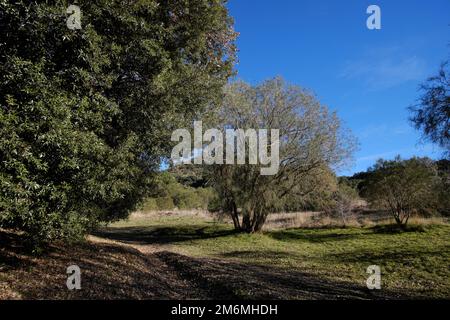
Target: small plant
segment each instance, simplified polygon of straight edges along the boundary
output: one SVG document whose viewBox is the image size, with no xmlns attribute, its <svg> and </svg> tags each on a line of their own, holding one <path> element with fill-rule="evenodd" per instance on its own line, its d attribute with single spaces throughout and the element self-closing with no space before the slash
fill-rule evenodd
<svg viewBox="0 0 450 320">
<path fill-rule="evenodd" d="M 339 218 L 342 222 L 342 224 L 345 228 L 348 224 L 348 221 L 352 213 L 353 205 L 355 201 L 359 199 L 358 192 L 344 181 L 339 181 L 338 187 L 336 191 L 332 193 L 329 203 L 325 208 L 325 213 L 332 217 Z"/>
</svg>

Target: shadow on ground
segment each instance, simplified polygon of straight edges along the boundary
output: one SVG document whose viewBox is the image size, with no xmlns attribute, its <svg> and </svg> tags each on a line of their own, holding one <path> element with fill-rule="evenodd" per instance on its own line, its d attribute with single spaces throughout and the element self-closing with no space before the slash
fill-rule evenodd
<svg viewBox="0 0 450 320">
<path fill-rule="evenodd" d="M 334 261 L 348 263 L 363 263 L 368 265 L 372 263 L 373 264 L 385 265 L 391 262 L 395 261 L 399 266 L 414 265 L 412 261 L 415 259 L 419 259 L 423 261 L 427 259 L 434 261 L 439 261 L 436 259 L 442 259 L 443 263 L 445 263 L 444 256 L 448 256 L 450 252 L 449 248 L 446 246 L 437 246 L 434 250 L 427 249 L 419 250 L 419 249 L 408 251 L 404 250 L 386 249 L 379 251 L 353 250 L 350 252 L 346 252 L 331 254 L 328 257 L 332 263 Z"/>
<path fill-rule="evenodd" d="M 237 262 L 227 259 L 194 258 L 166 251 L 150 254 L 144 254 L 126 245 L 93 243 L 87 242 L 71 246 L 54 243 L 43 256 L 32 256 L 20 247 L 20 237 L 12 233 L 4 233 L 0 230 L 2 245 L 0 249 L 0 299 L 12 299 L 16 298 L 29 299 L 390 299 L 409 298 L 399 293 L 386 290 L 369 291 L 364 285 L 325 279 L 310 274 L 268 266 Z M 81 270 L 81 290 L 69 291 L 66 286 L 67 275 L 66 270 L 69 265 L 78 265 Z M 230 253 L 230 257 L 249 255 L 248 251 Z M 280 259 L 280 253 L 271 251 L 266 253 Z M 209 234 L 208 237 L 223 236 L 223 232 Z M 153 241 L 156 234 L 152 233 L 145 241 Z M 177 233 L 176 239 L 185 239 L 186 235 Z M 139 239 L 138 234 L 125 239 Z M 190 240 L 193 235 L 188 231 Z M 130 230 L 126 235 L 132 235 Z"/>
<path fill-rule="evenodd" d="M 153 255 L 145 255 L 134 249 L 123 245 L 109 244 L 79 243 L 72 246 L 59 244 L 54 244 L 49 247 L 45 254 L 35 256 L 19 244 L 24 241 L 21 237 L 13 233 L 0 230 L 0 300 L 7 299 L 204 299 L 209 298 L 201 291 L 197 291 L 196 288 L 182 278 L 157 257 Z M 66 283 L 68 275 L 66 274 L 67 268 L 72 265 L 78 265 L 81 270 L 81 290 L 71 291 L 67 289 Z"/>
<path fill-rule="evenodd" d="M 100 229 L 93 233 L 93 235 L 107 239 L 120 241 L 128 243 L 141 244 L 167 244 L 202 239 L 209 239 L 227 236 L 236 233 L 234 230 L 216 229 L 202 225 L 194 225 L 190 226 L 164 227 L 132 227 L 110 228 L 106 228 Z"/>
<path fill-rule="evenodd" d="M 130 247 L 114 244 L 81 243 L 72 246 L 53 244 L 42 256 L 33 256 L 21 245 L 23 238 L 11 232 L 0 232 L 2 244 L 0 251 L 0 299 L 18 298 L 27 299 L 239 299 L 264 299 L 297 298 L 309 299 L 326 298 L 373 298 L 364 288 L 353 287 L 343 284 L 327 282 L 295 272 L 285 272 L 272 267 L 265 267 L 213 259 L 197 259 L 169 252 L 145 255 Z M 67 275 L 66 270 L 69 265 L 78 265 L 81 270 L 81 291 L 69 291 L 66 286 Z M 249 252 L 234 253 L 248 256 Z"/>
<path fill-rule="evenodd" d="M 312 242 L 310 243 L 330 242 L 337 241 L 354 239 L 360 237 L 360 234 L 354 233 L 343 233 L 329 232 L 323 233 L 317 232 L 311 233 L 306 229 L 303 230 L 299 229 L 286 229 L 288 230 L 276 231 L 269 233 L 271 237 L 277 240 L 284 241 L 293 241 L 291 240 L 299 241 Z M 325 230 L 328 228 L 321 228 Z M 305 230 L 307 232 L 301 232 Z M 319 228 L 315 230 L 320 230 Z"/>
<path fill-rule="evenodd" d="M 378 291 L 368 290 L 365 286 L 319 278 L 312 275 L 296 271 L 290 271 L 274 267 L 240 263 L 216 259 L 193 258 L 169 252 L 160 252 L 155 254 L 184 277 L 194 282 L 209 294 L 210 298 L 219 299 L 326 299 L 332 300 L 341 299 L 403 299 L 408 297 L 400 293 L 386 290 Z"/>
</svg>

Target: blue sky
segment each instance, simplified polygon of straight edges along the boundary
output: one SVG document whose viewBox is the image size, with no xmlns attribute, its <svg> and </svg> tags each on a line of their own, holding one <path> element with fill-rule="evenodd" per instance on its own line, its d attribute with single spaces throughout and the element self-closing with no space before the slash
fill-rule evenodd
<svg viewBox="0 0 450 320">
<path fill-rule="evenodd" d="M 417 87 L 425 78 L 436 73 L 441 62 L 450 57 L 450 0 L 400 0 L 378 1 L 350 0 L 341 1 L 331 0 L 229 0 L 228 8 L 235 21 L 235 28 L 240 34 L 237 42 L 239 62 L 236 66 L 239 79 L 255 84 L 278 75 L 290 82 L 313 90 L 321 102 L 337 112 L 340 117 L 359 139 L 360 150 L 356 153 L 354 167 L 338 173 L 347 174 L 365 170 L 379 158 L 393 158 L 397 153 L 406 158 L 415 155 L 439 158 L 441 150 L 433 145 L 420 142 L 420 134 L 409 124 L 407 107 L 415 102 L 418 97 Z M 366 10 L 371 3 L 381 7 L 381 30 L 369 30 L 366 26 L 367 15 Z"/>
</svg>

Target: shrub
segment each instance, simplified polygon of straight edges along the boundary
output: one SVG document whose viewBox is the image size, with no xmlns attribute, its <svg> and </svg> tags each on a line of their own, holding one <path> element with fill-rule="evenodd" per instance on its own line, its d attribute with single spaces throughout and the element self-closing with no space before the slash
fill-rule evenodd
<svg viewBox="0 0 450 320">
<path fill-rule="evenodd" d="M 328 202 L 324 209 L 325 213 L 333 217 L 335 217 L 341 220 L 343 225 L 346 226 L 348 221 L 347 221 L 352 212 L 354 202 L 359 199 L 357 191 L 353 188 L 345 181 L 340 181 L 340 182 L 336 191 L 332 193 L 331 197 Z"/>
<path fill-rule="evenodd" d="M 162 172 L 157 177 L 158 185 L 157 190 L 153 196 L 146 199 L 142 207 L 145 210 L 168 210 L 177 208 L 180 209 L 208 209 L 208 204 L 217 196 L 212 188 L 202 188 L 204 187 L 195 188 L 183 185 L 177 182 L 173 174 L 166 172 Z"/>
<path fill-rule="evenodd" d="M 156 201 L 156 205 L 159 210 L 169 210 L 174 208 L 175 206 L 173 201 L 171 197 L 169 196 L 165 197 L 160 197 L 155 199 Z"/>
<path fill-rule="evenodd" d="M 437 169 L 435 163 L 427 158 L 414 158 L 407 160 L 402 160 L 399 156 L 393 160 L 378 160 L 375 166 L 370 169 L 371 174 L 364 184 L 363 193 L 373 205 L 389 210 L 398 225 L 406 225 L 412 213 L 417 212 L 423 212 L 426 210 L 436 210 L 438 207 L 438 199 L 435 190 L 436 186 L 441 182 L 437 174 Z"/>
</svg>

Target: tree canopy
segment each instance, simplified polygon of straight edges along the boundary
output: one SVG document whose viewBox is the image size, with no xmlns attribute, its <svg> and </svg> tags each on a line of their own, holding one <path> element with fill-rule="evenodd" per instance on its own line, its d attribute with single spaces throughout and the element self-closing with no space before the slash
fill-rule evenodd
<svg viewBox="0 0 450 320">
<path fill-rule="evenodd" d="M 438 208 L 438 203 L 437 192 L 441 185 L 436 164 L 430 158 L 412 158 L 407 160 L 403 160 L 398 156 L 393 160 L 386 160 L 380 159 L 370 170 L 367 179 L 363 184 L 362 194 L 376 206 L 389 210 L 398 225 L 406 225 L 412 213 L 432 209 Z"/>
<path fill-rule="evenodd" d="M 290 85 L 280 78 L 274 78 L 254 87 L 242 82 L 232 83 L 226 87 L 224 101 L 220 108 L 210 113 L 214 126 L 223 129 L 279 129 L 279 168 L 275 175 L 261 175 L 262 164 L 245 163 L 231 166 L 226 164 L 222 165 L 205 166 L 213 185 L 221 198 L 223 209 L 231 215 L 236 228 L 248 232 L 260 231 L 268 214 L 277 210 L 282 200 L 289 195 L 301 197 L 326 186 L 336 179 L 331 169 L 343 164 L 350 159 L 356 145 L 354 137 L 341 125 L 339 118 L 325 106 L 319 103 L 313 94 L 297 86 Z M 273 153 L 273 145 L 269 142 L 269 151 Z M 242 221 L 239 221 L 239 210 L 242 214 Z"/>
<path fill-rule="evenodd" d="M 438 74 L 429 78 L 426 82 L 421 85 L 420 89 L 422 93 L 417 105 L 410 107 L 412 114 L 411 120 L 417 129 L 421 130 L 426 138 L 442 147 L 450 156 L 450 68 L 449 61 L 442 64 Z"/>
<path fill-rule="evenodd" d="M 0 8 L 0 227 L 13 227 L 27 232 L 35 242 L 82 235 L 86 229 L 100 221 L 110 221 L 127 215 L 152 186 L 152 172 L 158 169 L 161 157 L 170 154 L 170 133 L 209 106 L 219 102 L 223 86 L 232 72 L 235 49 L 232 22 L 222 0 L 186 0 L 176 1 L 154 0 L 104 0 L 86 1 L 81 4 L 81 29 L 71 30 L 66 25 L 66 1 L 2 1 Z"/>
</svg>

